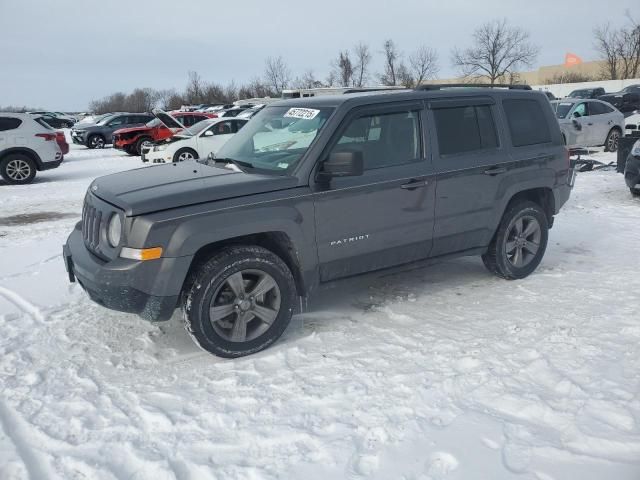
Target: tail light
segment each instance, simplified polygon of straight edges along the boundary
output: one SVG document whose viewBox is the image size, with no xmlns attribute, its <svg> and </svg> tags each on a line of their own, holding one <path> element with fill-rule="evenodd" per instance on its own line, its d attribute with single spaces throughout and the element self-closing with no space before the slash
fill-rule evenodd
<svg viewBox="0 0 640 480">
<path fill-rule="evenodd" d="M 37 137 L 44 138 L 45 141 L 55 141 L 57 136 L 56 133 L 39 133 L 34 135 Z"/>
</svg>

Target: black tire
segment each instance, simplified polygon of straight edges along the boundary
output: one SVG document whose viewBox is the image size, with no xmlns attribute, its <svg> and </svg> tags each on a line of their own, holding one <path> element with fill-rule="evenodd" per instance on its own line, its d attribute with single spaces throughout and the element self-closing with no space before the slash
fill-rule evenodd
<svg viewBox="0 0 640 480">
<path fill-rule="evenodd" d="M 97 134 L 93 134 L 88 137 L 86 146 L 90 149 L 100 148 L 104 148 L 106 142 L 105 138 L 101 135 Z"/>
<path fill-rule="evenodd" d="M 640 189 L 636 188 L 630 188 L 630 193 L 635 197 L 640 197 Z"/>
<path fill-rule="evenodd" d="M 182 148 L 175 152 L 172 162 L 177 163 L 188 160 L 184 158 L 180 158 L 182 157 L 190 155 L 192 157 L 187 159 L 199 159 L 198 155 L 196 151 L 190 148 Z"/>
<path fill-rule="evenodd" d="M 509 280 L 525 278 L 533 272 L 539 265 L 544 255 L 548 240 L 548 219 L 541 206 L 531 201 L 522 201 L 509 205 L 489 246 L 487 251 L 482 257 L 484 264 L 488 270 L 498 276 Z M 507 242 L 511 245 L 523 239 L 512 236 L 518 219 L 528 220 L 532 224 L 530 219 L 534 219 L 539 227 L 539 235 L 536 252 L 532 255 L 527 249 L 520 248 L 520 255 L 530 255 L 527 259 L 527 263 L 521 266 L 516 266 L 507 252 Z M 526 237 L 526 241 L 533 237 Z"/>
<path fill-rule="evenodd" d="M 141 156 L 143 143 L 148 142 L 152 142 L 152 139 L 148 137 L 142 137 L 136 141 L 133 155 Z"/>
<path fill-rule="evenodd" d="M 621 134 L 620 130 L 617 128 L 612 128 L 608 134 L 604 146 L 604 150 L 607 152 L 615 152 L 617 151 Z"/>
<path fill-rule="evenodd" d="M 183 317 L 186 330 L 197 344 L 203 349 L 220 357 L 233 358 L 251 354 L 263 350 L 275 342 L 287 328 L 293 313 L 296 289 L 293 277 L 289 269 L 282 259 L 270 251 L 258 246 L 231 246 L 224 248 L 197 268 L 190 274 L 182 304 Z M 210 316 L 210 309 L 217 296 L 223 294 L 229 278 L 236 274 L 249 271 L 266 273 L 277 286 L 279 297 L 279 306 L 277 314 L 265 331 L 258 330 L 258 336 L 246 341 L 232 341 L 217 331 L 222 327 L 215 327 Z M 249 335 L 249 323 L 254 322 L 254 328 L 261 327 L 260 317 L 254 315 L 252 319 L 245 322 L 245 337 Z M 238 306 L 236 310 L 221 320 L 232 318 L 234 325 L 238 320 Z M 246 294 L 250 296 L 251 290 L 256 286 L 248 283 L 242 288 L 248 287 Z"/>
<path fill-rule="evenodd" d="M 128 146 L 124 147 L 124 151 L 129 155 L 131 156 L 135 156 L 139 154 L 136 153 L 135 146 L 136 145 L 126 145 Z"/>
<path fill-rule="evenodd" d="M 22 185 L 31 183 L 35 177 L 37 169 L 36 164 L 29 156 L 18 153 L 10 153 L 0 160 L 0 175 L 7 183 L 17 185 Z"/>
</svg>

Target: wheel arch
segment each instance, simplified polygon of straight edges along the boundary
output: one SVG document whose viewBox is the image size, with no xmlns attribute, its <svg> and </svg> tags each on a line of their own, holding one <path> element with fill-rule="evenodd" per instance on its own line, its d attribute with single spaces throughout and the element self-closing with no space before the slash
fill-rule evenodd
<svg viewBox="0 0 640 480">
<path fill-rule="evenodd" d="M 262 247 L 270 251 L 282 259 L 290 270 L 293 276 L 295 283 L 298 296 L 305 296 L 307 291 L 307 282 L 305 282 L 300 259 L 298 252 L 292 239 L 286 232 L 280 231 L 264 231 L 266 232 L 253 233 L 229 238 L 209 243 L 202 246 L 198 249 L 193 257 L 186 277 L 183 283 L 182 292 L 187 291 L 190 286 L 189 279 L 193 277 L 192 272 L 223 248 L 234 245 L 250 245 Z"/>
<path fill-rule="evenodd" d="M 511 206 L 520 201 L 524 201 L 526 200 L 534 202 L 542 207 L 546 215 L 550 227 L 553 222 L 553 217 L 555 214 L 555 199 L 552 188 L 546 187 L 535 187 L 537 188 L 532 188 L 515 193 L 509 200 L 504 208 L 503 215 Z"/>
<path fill-rule="evenodd" d="M 39 172 L 42 168 L 42 161 L 39 155 L 33 150 L 27 147 L 14 147 L 3 150 L 0 154 L 0 162 L 7 156 L 12 153 L 19 153 L 27 156 L 33 160 L 36 164 L 36 168 Z"/>
</svg>

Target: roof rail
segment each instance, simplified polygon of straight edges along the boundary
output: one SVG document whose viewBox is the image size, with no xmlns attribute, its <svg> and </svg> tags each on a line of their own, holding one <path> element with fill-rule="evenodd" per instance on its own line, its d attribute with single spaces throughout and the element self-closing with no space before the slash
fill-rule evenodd
<svg viewBox="0 0 640 480">
<path fill-rule="evenodd" d="M 362 88 L 356 87 L 345 90 L 342 94 L 364 93 L 368 92 L 389 91 L 398 91 L 411 90 L 404 87 L 398 86 L 381 86 L 379 87 L 370 87 Z"/>
<path fill-rule="evenodd" d="M 449 88 L 506 88 L 512 90 L 532 90 L 531 86 L 527 85 L 507 84 L 481 84 L 469 83 L 471 84 L 463 83 L 452 83 L 448 84 L 424 84 L 416 86 L 413 90 L 439 90 Z"/>
</svg>

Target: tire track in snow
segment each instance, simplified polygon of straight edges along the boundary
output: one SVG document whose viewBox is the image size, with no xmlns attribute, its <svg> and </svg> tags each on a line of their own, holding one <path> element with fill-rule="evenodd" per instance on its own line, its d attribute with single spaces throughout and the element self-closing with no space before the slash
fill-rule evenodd
<svg viewBox="0 0 640 480">
<path fill-rule="evenodd" d="M 39 308 L 34 305 L 15 292 L 7 288 L 0 286 L 0 295 L 16 306 L 20 310 L 30 316 L 35 320 L 41 323 L 45 323 L 45 317 L 42 313 Z"/>
<path fill-rule="evenodd" d="M 16 413 L 12 411 L 5 401 L 0 398 L 0 423 L 5 433 L 13 444 L 28 473 L 31 480 L 51 479 L 56 478 L 53 473 L 49 468 L 43 455 L 32 448 L 26 439 L 29 437 L 28 426 Z"/>
</svg>

